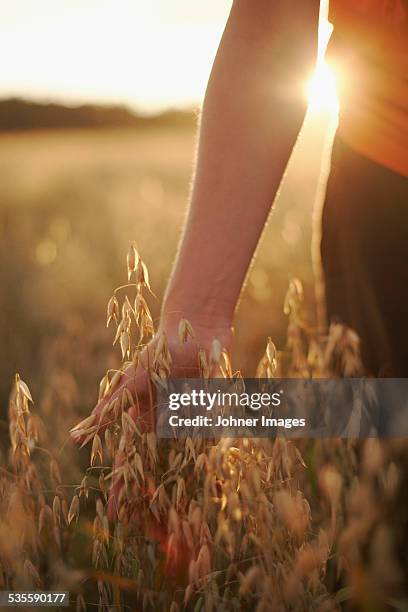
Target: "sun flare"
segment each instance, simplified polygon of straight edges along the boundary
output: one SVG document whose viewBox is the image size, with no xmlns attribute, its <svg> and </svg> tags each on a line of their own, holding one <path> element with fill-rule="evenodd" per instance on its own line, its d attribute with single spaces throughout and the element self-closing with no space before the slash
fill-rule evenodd
<svg viewBox="0 0 408 612">
<path fill-rule="evenodd" d="M 330 65 L 326 61 L 322 60 L 317 66 L 313 74 L 306 85 L 306 95 L 309 102 L 309 107 L 313 112 L 324 111 L 329 111 L 337 114 L 339 108 L 338 93 L 338 75 Z"/>
</svg>

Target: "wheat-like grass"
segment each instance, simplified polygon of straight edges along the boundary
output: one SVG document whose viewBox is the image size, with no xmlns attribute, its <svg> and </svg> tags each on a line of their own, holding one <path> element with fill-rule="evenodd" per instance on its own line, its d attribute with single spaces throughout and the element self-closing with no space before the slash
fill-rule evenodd
<svg viewBox="0 0 408 612">
<path fill-rule="evenodd" d="M 296 443 L 285 439 L 159 440 L 140 418 L 142 402 L 146 412 L 154 413 L 155 387 L 166 386 L 173 360 L 165 332 L 157 333 L 154 351 L 143 364 L 149 381 L 147 397 L 140 398 L 122 384 L 141 361 L 144 345 L 155 333 L 146 295 L 151 293 L 147 268 L 133 244 L 127 255 L 128 282 L 114 292 L 107 306 L 107 325 L 115 324 L 114 345 L 119 344 L 123 363 L 118 370 L 105 373 L 98 391 L 103 413 L 87 417 L 73 429 L 90 451 L 89 464 L 80 482 L 68 496 L 57 457 L 42 447 L 43 427 L 33 410 L 33 401 L 27 385 L 17 375 L 9 403 L 10 453 L 0 475 L 0 580 L 2 589 L 65 587 L 76 593 L 76 610 L 81 611 L 96 603 L 99 609 L 226 611 L 233 610 L 331 612 L 352 601 L 355 610 L 372 611 L 405 605 L 407 568 L 402 552 L 406 529 L 405 520 L 407 449 L 403 442 L 300 441 Z M 362 371 L 357 335 L 339 324 L 331 325 L 326 337 L 316 333 L 303 317 L 303 291 L 299 281 L 291 281 L 284 307 L 289 318 L 287 350 L 279 352 L 269 337 L 256 373 L 261 379 L 285 375 L 296 377 L 358 376 Z M 202 349 L 197 354 L 197 372 L 202 376 L 235 377 L 228 353 L 216 339 L 208 352 Z M 78 573 L 71 560 L 77 537 L 85 538 L 90 558 L 89 567 Z M 194 340 L 195 332 L 188 320 L 181 318 L 178 329 L 180 346 Z M 109 499 L 112 486 L 116 492 L 113 505 Z"/>
</svg>

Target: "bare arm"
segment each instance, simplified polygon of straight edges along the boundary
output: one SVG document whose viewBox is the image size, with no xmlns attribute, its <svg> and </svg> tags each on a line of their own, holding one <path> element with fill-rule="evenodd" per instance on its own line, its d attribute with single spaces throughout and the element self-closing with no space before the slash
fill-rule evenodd
<svg viewBox="0 0 408 612">
<path fill-rule="evenodd" d="M 304 79 L 313 68 L 316 59 L 319 0 L 235 0 L 215 61 L 206 94 L 202 112 L 196 168 L 189 212 L 173 274 L 167 290 L 163 311 L 164 321 L 183 316 L 213 328 L 231 326 L 232 318 L 245 276 L 302 124 L 306 108 L 302 87 Z"/>
<path fill-rule="evenodd" d="M 189 212 L 174 270 L 166 292 L 160 326 L 167 336 L 172 356 L 172 376 L 199 375 L 197 363 L 197 347 L 209 349 L 214 338 L 218 339 L 226 349 L 230 347 L 233 314 L 251 260 L 303 121 L 306 105 L 302 92 L 303 79 L 314 66 L 317 50 L 318 0 L 235 0 L 214 65 L 206 94 L 201 121 L 197 161 Z M 94 414 L 100 415 L 106 403 L 121 395 L 124 385 L 141 399 L 146 395 L 149 366 L 159 335 L 144 348 L 138 363 L 127 368 L 120 387 L 95 407 Z M 181 316 L 189 319 L 195 331 L 195 339 L 181 346 L 178 340 L 177 328 Z M 79 431 L 71 435 L 77 442 L 83 438 Z M 149 410 L 141 401 L 140 411 Z M 134 419 L 139 416 L 131 409 Z"/>
</svg>

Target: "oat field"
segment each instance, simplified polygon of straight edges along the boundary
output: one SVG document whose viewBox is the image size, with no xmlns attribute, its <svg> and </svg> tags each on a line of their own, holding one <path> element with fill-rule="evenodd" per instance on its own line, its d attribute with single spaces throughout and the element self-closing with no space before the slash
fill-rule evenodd
<svg viewBox="0 0 408 612">
<path fill-rule="evenodd" d="M 43 387 L 51 362 L 61 359 L 61 366 L 76 369 L 84 399 L 90 402 L 97 377 L 110 357 L 108 336 L 103 332 L 103 311 L 112 287 L 119 285 L 122 279 L 121 263 L 131 242 L 135 241 L 148 263 L 158 300 L 152 307 L 153 316 L 157 317 L 161 298 L 174 256 L 185 212 L 195 148 L 195 122 L 192 118 L 190 129 L 173 126 L 143 129 L 34 131 L 0 134 L 0 178 L 2 189 L 0 208 L 1 304 L 0 339 L 2 349 L 0 361 L 0 396 L 4 407 L 14 372 L 23 371 L 37 393 Z M 324 126 L 321 120 L 311 121 L 283 189 L 251 274 L 238 311 L 236 349 L 237 362 L 247 374 L 254 371 L 266 335 L 271 335 L 281 346 L 285 340 L 285 321 L 282 305 L 289 278 L 299 276 L 311 301 L 313 296 L 310 254 L 311 211 L 317 188 Z M 72 349 L 62 355 L 68 342 L 76 352 L 76 363 L 70 364 Z"/>
<path fill-rule="evenodd" d="M 187 198 L 194 151 L 194 129 L 167 129 L 33 132 L 0 136 L 1 222 L 1 271 L 0 372 L 2 405 L 0 461 L 0 589 L 69 590 L 72 610 L 159 610 L 292 612 L 348 610 L 371 612 L 408 609 L 406 549 L 406 523 L 408 448 L 404 441 L 358 443 L 351 441 L 220 440 L 163 441 L 129 417 L 136 401 L 121 388 L 121 370 L 139 356 L 140 324 L 148 337 L 157 321 L 161 297 L 175 252 Z M 316 357 L 313 341 L 314 297 L 310 252 L 312 207 L 317 193 L 324 127 L 310 122 L 305 130 L 250 275 L 236 319 L 236 345 L 232 360 L 215 347 L 211 362 L 227 377 L 237 370 L 247 375 L 275 375 L 275 349 L 268 337 L 289 356 L 290 375 L 340 375 L 361 372 L 354 337 L 342 328 L 332 327 L 326 349 Z M 115 288 L 125 283 L 128 271 L 136 284 L 137 308 L 109 301 Z M 152 386 L 168 375 L 168 349 L 163 338 L 150 374 Z M 105 399 L 104 424 L 88 414 L 99 397 Z M 127 336 L 111 347 L 116 327 L 122 319 Z M 146 290 L 140 256 L 148 267 L 154 297 Z M 73 427 L 84 443 L 80 449 L 70 441 L 69 430 Z M 188 323 L 181 322 L 180 343 L 188 341 Z M 114 513 L 108 502 L 112 484 L 117 492 Z M 294 276 L 302 278 L 305 296 L 302 301 L 298 284 L 289 281 Z M 126 271 L 126 255 L 132 242 L 138 246 L 131 254 Z M 107 303 L 112 325 L 106 329 Z M 208 376 L 203 356 L 201 375 Z"/>
</svg>

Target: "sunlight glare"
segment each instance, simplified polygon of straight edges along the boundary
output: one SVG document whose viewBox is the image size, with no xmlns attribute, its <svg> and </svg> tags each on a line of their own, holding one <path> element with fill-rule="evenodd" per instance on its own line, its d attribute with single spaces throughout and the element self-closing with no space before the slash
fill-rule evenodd
<svg viewBox="0 0 408 612">
<path fill-rule="evenodd" d="M 338 74 L 326 61 L 322 60 L 318 64 L 313 75 L 308 82 L 306 88 L 306 93 L 309 103 L 309 107 L 313 112 L 326 111 L 337 113 L 339 108 L 338 93 L 337 95 L 338 85 Z"/>
<path fill-rule="evenodd" d="M 0 8 L 0 55 L 8 58 L 0 72 L 0 96 L 32 98 L 76 103 L 93 102 L 131 105 L 143 111 L 154 112 L 170 108 L 197 105 L 203 97 L 211 67 L 232 0 L 171 0 L 76 0 L 41 0 L 37 3 L 26 0 L 13 0 Z"/>
</svg>

